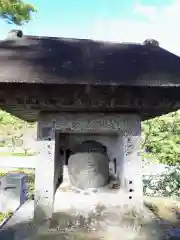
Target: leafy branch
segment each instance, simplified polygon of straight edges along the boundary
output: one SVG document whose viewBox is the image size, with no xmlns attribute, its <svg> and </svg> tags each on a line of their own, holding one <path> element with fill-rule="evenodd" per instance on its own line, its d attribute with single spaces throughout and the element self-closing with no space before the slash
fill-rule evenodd
<svg viewBox="0 0 180 240">
<path fill-rule="evenodd" d="M 21 0 L 0 0 L 0 17 L 5 20 L 9 23 L 19 25 L 26 23 L 31 20 L 31 17 L 32 13 L 36 12 L 36 10 L 34 6 L 30 4 L 25 3 Z"/>
</svg>

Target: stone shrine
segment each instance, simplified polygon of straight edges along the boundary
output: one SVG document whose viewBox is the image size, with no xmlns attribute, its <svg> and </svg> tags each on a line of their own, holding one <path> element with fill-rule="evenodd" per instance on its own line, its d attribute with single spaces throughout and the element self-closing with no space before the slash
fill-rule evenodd
<svg viewBox="0 0 180 240">
<path fill-rule="evenodd" d="M 37 134 L 39 145 L 38 165 L 36 171 L 35 196 L 35 206 L 34 211 L 36 219 L 50 218 L 52 214 L 55 194 L 63 182 L 64 165 L 66 165 L 69 173 L 69 180 L 77 191 L 85 191 L 99 195 L 107 192 L 118 198 L 120 204 L 141 204 L 143 191 L 142 187 L 140 150 L 141 126 L 141 121 L 161 115 L 180 108 L 180 58 L 160 47 L 156 40 L 146 40 L 143 44 L 127 43 L 115 43 L 82 39 L 74 39 L 32 36 L 24 36 L 22 32 L 12 31 L 8 38 L 0 42 L 0 108 L 26 121 L 38 121 L 38 130 Z M 106 187 L 112 183 L 113 189 Z"/>
</svg>

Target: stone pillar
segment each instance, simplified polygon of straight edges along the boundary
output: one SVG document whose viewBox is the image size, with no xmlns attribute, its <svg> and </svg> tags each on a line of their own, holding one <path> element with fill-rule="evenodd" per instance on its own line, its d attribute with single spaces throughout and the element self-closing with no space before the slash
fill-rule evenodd
<svg viewBox="0 0 180 240">
<path fill-rule="evenodd" d="M 39 145 L 39 152 L 35 176 L 35 200 L 34 215 L 34 219 L 36 223 L 43 221 L 43 220 L 51 218 L 53 210 L 54 201 L 55 187 L 55 139 L 55 122 L 52 122 L 52 126 L 48 129 L 48 136 L 43 136 L 42 132 L 41 132 L 43 128 L 42 128 L 38 126 L 38 131 L 39 131 L 38 135 Z"/>
<path fill-rule="evenodd" d="M 64 140 L 60 134 L 56 134 L 55 141 L 56 139 L 55 146 L 55 169 L 54 182 L 54 186 L 55 194 L 58 188 L 62 183 L 63 179 L 63 169 L 65 161 L 65 149 Z"/>
<path fill-rule="evenodd" d="M 125 157 L 124 146 L 124 139 L 122 133 L 120 134 L 119 135 L 117 139 L 117 144 L 115 148 L 116 154 L 116 177 L 117 181 L 120 185 L 121 188 L 123 188 L 124 182 L 124 167 L 125 159 L 124 155 Z"/>
<path fill-rule="evenodd" d="M 129 126 L 128 131 L 125 131 L 123 137 L 122 136 L 122 141 L 124 148 L 124 154 L 123 169 L 124 169 L 123 174 L 124 182 L 123 180 L 123 185 L 124 189 L 127 194 L 128 201 L 133 204 L 138 205 L 143 203 L 143 197 L 142 176 L 142 166 L 140 153 L 141 143 L 141 122 L 140 118 L 137 117 L 137 121 L 135 121 L 132 125 L 132 122 Z"/>
</svg>

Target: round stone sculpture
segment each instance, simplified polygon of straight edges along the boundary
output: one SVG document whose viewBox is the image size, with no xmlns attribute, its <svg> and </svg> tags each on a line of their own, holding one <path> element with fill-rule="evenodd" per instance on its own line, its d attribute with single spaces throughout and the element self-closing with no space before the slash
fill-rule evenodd
<svg viewBox="0 0 180 240">
<path fill-rule="evenodd" d="M 84 190 L 86 190 L 92 188 L 99 188 L 108 184 L 109 178 L 109 160 L 106 152 L 106 148 L 102 145 L 96 142 L 92 141 L 87 141 L 77 146 L 73 150 L 73 152 L 69 158 L 68 165 L 69 179 L 72 185 L 77 188 Z"/>
</svg>

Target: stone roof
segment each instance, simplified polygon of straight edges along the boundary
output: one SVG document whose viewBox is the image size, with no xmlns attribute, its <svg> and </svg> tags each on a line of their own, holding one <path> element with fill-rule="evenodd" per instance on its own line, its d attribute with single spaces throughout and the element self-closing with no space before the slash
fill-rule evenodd
<svg viewBox="0 0 180 240">
<path fill-rule="evenodd" d="M 176 110 L 180 108 L 180 96 L 179 92 L 180 82 L 180 57 L 173 54 L 160 47 L 157 41 L 146 40 L 143 44 L 125 43 L 116 43 L 90 40 L 86 39 L 74 39 L 32 36 L 23 36 L 22 32 L 12 31 L 5 40 L 0 41 L 0 107 L 14 115 L 28 121 L 37 121 L 39 111 L 69 111 L 114 112 L 139 113 L 142 117 L 142 119 L 146 119 Z"/>
<path fill-rule="evenodd" d="M 0 42 L 0 82 L 15 82 L 61 84 L 97 84 L 101 85 L 152 86 L 180 86 L 180 57 L 177 56 L 161 48 L 156 44 L 150 44 L 146 40 L 145 44 L 123 43 L 115 43 L 99 41 L 95 41 L 86 39 L 76 39 L 45 37 L 31 36 L 14 37 L 12 36 Z"/>
</svg>

